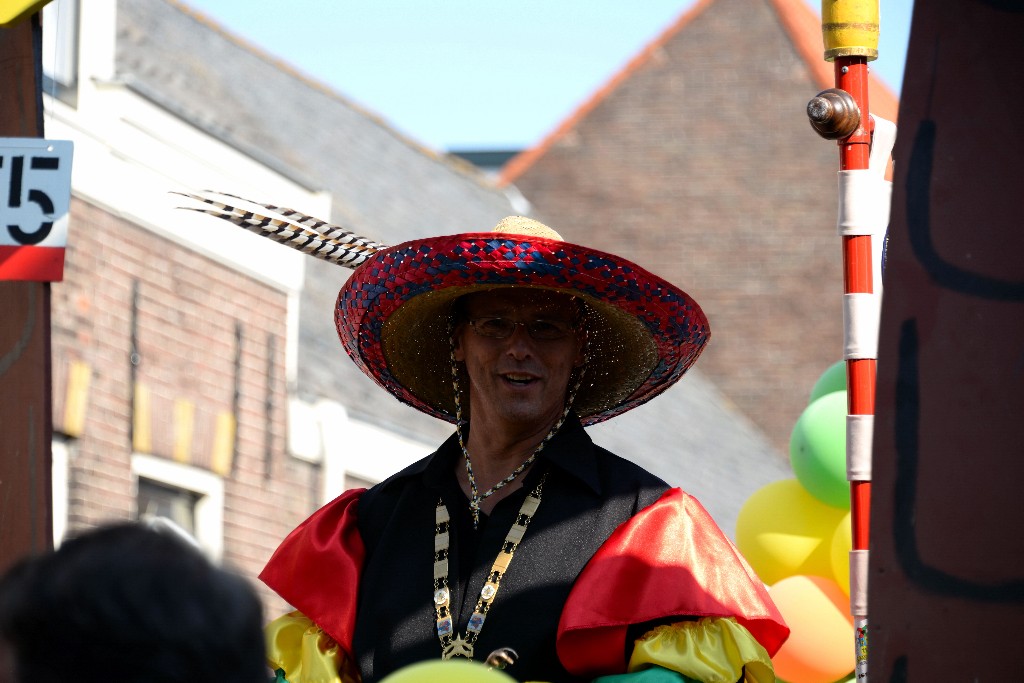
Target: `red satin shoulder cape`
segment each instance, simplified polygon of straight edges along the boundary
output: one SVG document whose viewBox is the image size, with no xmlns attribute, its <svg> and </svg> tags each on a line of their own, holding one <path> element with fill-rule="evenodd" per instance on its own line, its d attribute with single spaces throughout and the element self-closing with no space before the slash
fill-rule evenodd
<svg viewBox="0 0 1024 683">
<path fill-rule="evenodd" d="M 625 671 L 624 648 L 628 625 L 676 616 L 734 616 L 773 656 L 790 632 L 755 573 L 694 497 L 672 488 L 653 504 L 622 524 L 593 556 L 577 580 L 562 613 L 557 640 L 558 654 L 565 668 L 576 675 L 593 677 Z M 356 522 L 356 504 L 364 488 L 346 492 L 316 512 L 286 537 L 258 577 L 279 595 L 316 623 L 351 656 L 359 580 L 365 553 Z"/>
<path fill-rule="evenodd" d="M 291 605 L 315 622 L 351 657 L 359 582 L 365 554 L 365 549 L 356 524 L 357 500 L 366 489 L 353 489 L 344 493 L 314 513 L 287 536 L 272 556 L 259 578 Z"/>
<path fill-rule="evenodd" d="M 565 668 L 575 675 L 592 677 L 625 672 L 625 638 L 628 625 L 678 616 L 734 617 L 774 656 L 790 632 L 759 578 L 697 500 L 677 488 L 665 492 L 660 499 L 617 528 L 586 566 L 575 583 L 563 611 L 558 630 L 557 653 Z"/>
</svg>

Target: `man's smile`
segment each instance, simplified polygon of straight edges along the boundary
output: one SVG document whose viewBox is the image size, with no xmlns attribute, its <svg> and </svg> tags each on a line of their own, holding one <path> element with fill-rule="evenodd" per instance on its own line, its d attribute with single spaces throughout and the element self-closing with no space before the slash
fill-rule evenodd
<svg viewBox="0 0 1024 683">
<path fill-rule="evenodd" d="M 508 383 L 518 386 L 526 386 L 532 383 L 538 379 L 536 376 L 525 373 L 503 373 L 499 375 Z"/>
</svg>

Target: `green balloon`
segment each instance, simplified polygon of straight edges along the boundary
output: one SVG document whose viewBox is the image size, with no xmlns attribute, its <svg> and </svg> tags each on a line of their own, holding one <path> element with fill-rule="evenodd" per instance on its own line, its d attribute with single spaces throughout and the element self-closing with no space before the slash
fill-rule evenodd
<svg viewBox="0 0 1024 683">
<path fill-rule="evenodd" d="M 822 502 L 835 508 L 850 509 L 850 490 L 846 475 L 846 435 L 847 391 L 835 391 L 826 394 L 815 400 L 806 408 L 798 419 L 791 434 L 790 445 L 790 461 L 799 482 L 809 493 Z"/>
<path fill-rule="evenodd" d="M 829 393 L 847 390 L 846 365 L 846 361 L 838 361 L 832 365 L 821 375 L 812 388 L 810 396 L 809 403 L 813 402 L 819 398 Z"/>
<path fill-rule="evenodd" d="M 423 661 L 406 666 L 393 672 L 383 679 L 382 683 L 516 683 L 515 679 L 498 669 L 492 669 L 477 661 L 461 659 L 439 660 Z"/>
</svg>

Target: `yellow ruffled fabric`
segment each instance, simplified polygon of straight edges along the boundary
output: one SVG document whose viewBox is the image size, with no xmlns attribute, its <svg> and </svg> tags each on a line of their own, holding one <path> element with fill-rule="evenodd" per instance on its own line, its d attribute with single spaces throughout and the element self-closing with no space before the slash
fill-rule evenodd
<svg viewBox="0 0 1024 683">
<path fill-rule="evenodd" d="M 626 671 L 633 672 L 655 665 L 676 671 L 704 683 L 772 683 L 776 680 L 771 660 L 767 652 L 746 629 L 733 618 L 704 618 L 697 621 L 687 621 L 656 627 L 637 640 Z"/>
<path fill-rule="evenodd" d="M 360 677 L 352 662 L 332 638 L 301 612 L 294 611 L 270 622 L 264 629 L 268 663 L 274 671 L 283 670 L 288 683 L 360 683 Z"/>
</svg>

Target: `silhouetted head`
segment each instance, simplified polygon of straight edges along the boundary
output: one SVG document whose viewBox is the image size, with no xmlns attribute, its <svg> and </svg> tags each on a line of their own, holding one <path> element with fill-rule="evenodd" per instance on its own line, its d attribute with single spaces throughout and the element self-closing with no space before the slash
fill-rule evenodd
<svg viewBox="0 0 1024 683">
<path fill-rule="evenodd" d="M 51 683 L 71 681 L 143 683 L 253 683 L 266 680 L 261 603 L 245 579 L 215 566 L 199 552 L 177 537 L 136 524 L 119 524 L 92 531 L 65 542 L 58 551 L 20 562 L 0 580 L 0 639 L 6 644 L 12 680 L 17 683 Z M 0 683 L 4 676 L 0 657 Z"/>
</svg>

